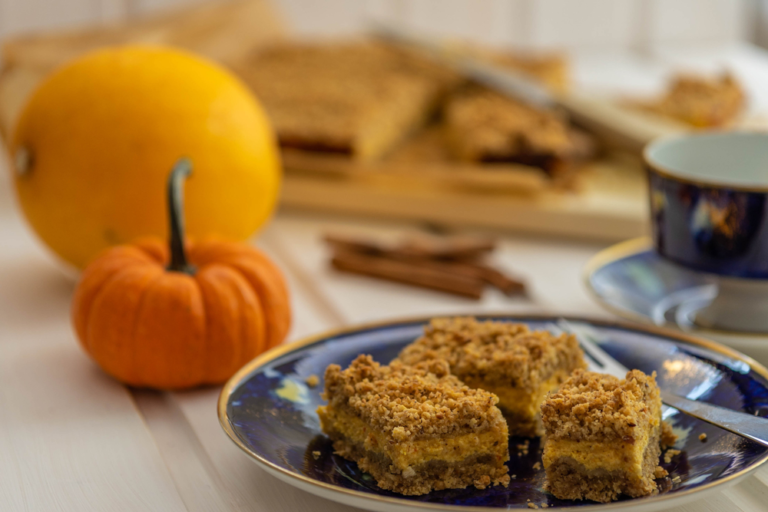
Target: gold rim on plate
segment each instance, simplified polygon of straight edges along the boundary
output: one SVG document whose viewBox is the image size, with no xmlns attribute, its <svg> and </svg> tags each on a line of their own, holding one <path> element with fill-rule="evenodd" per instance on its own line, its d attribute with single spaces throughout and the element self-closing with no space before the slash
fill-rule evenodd
<svg viewBox="0 0 768 512">
<path fill-rule="evenodd" d="M 653 248 L 651 237 L 640 237 L 615 244 L 597 253 L 586 264 L 582 272 L 582 280 L 590 296 L 602 307 L 612 313 L 624 319 L 648 325 L 657 326 L 650 318 L 644 315 L 618 307 L 608 301 L 592 287 L 592 278 L 597 271 L 607 265 L 628 257 L 644 252 Z M 768 340 L 768 333 L 741 331 L 732 331 L 696 326 L 694 330 L 695 334 L 702 336 L 710 335 L 720 337 L 739 338 L 751 341 L 759 340 L 764 341 Z M 669 324 L 672 329 L 682 329 L 681 327 Z M 670 261 L 672 265 L 676 264 Z"/>
<path fill-rule="evenodd" d="M 426 322 L 441 315 L 431 315 L 418 317 L 368 323 L 328 331 L 276 347 L 249 362 L 229 379 L 222 389 L 218 399 L 217 408 L 220 425 L 233 442 L 256 462 L 270 470 L 317 488 L 359 499 L 375 501 L 401 507 L 421 508 L 427 510 L 452 510 L 464 512 L 489 512 L 496 509 L 486 507 L 470 507 L 420 502 L 362 492 L 319 481 L 298 473 L 287 470 L 267 460 L 249 449 L 237 435 L 228 419 L 226 409 L 228 400 L 232 393 L 255 370 L 280 357 L 325 339 L 362 331 L 391 326 Z M 628 323 L 577 316 L 563 316 L 566 320 L 611 328 L 625 329 L 668 338 L 687 344 L 701 347 L 745 363 L 764 379 L 768 380 L 768 369 L 750 357 L 715 342 L 677 331 L 652 325 L 634 325 Z M 768 449 L 763 457 L 753 465 L 727 477 L 692 489 L 650 498 L 657 501 L 677 501 L 696 493 L 729 483 L 752 472 L 768 460 Z M 621 510 L 639 505 L 635 499 L 619 502 L 573 507 L 558 507 L 558 511 L 588 512 L 606 510 Z M 533 314 L 486 313 L 473 315 L 478 318 L 500 317 L 512 319 L 543 321 L 558 317 L 557 315 Z M 623 244 L 637 244 L 639 240 L 632 240 Z"/>
</svg>

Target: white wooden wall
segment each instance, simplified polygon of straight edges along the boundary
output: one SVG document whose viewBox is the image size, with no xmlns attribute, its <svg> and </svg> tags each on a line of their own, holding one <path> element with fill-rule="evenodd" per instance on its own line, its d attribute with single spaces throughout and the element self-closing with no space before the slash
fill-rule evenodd
<svg viewBox="0 0 768 512">
<path fill-rule="evenodd" d="M 760 19 L 768 26 L 768 0 L 275 0 L 296 32 L 316 36 L 348 35 L 363 30 L 372 20 L 395 22 L 432 34 L 456 35 L 500 46 L 547 48 L 568 46 L 574 48 L 642 48 L 657 43 L 674 42 L 726 42 L 737 40 L 762 39 L 768 31 L 760 29 Z M 53 28 L 119 20 L 186 4 L 198 3 L 202 0 L 0 0 L 0 39 L 16 34 Z"/>
</svg>

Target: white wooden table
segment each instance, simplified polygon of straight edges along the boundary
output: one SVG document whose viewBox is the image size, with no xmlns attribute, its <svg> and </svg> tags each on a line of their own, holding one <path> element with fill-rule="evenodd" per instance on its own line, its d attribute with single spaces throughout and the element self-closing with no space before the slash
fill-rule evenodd
<svg viewBox="0 0 768 512">
<path fill-rule="evenodd" d="M 75 284 L 35 240 L 16 211 L 4 158 L 0 164 L 0 469 L 0 511 L 68 511 L 256 512 L 354 510 L 296 490 L 266 474 L 237 449 L 221 431 L 216 415 L 217 387 L 173 393 L 130 390 L 103 374 L 78 347 L 69 323 L 70 298 Z M 499 266 L 524 277 L 530 283 L 532 300 L 509 299 L 491 290 L 478 302 L 330 271 L 320 235 L 329 231 L 395 237 L 424 227 L 280 212 L 257 241 L 285 271 L 291 287 L 295 320 L 289 340 L 352 323 L 405 316 L 500 311 L 537 311 L 599 316 L 608 316 L 590 300 L 581 283 L 581 267 L 601 247 L 593 244 L 504 236 L 495 257 Z M 704 49 L 663 49 L 646 56 L 578 55 L 575 60 L 578 83 L 611 90 L 652 90 L 672 65 L 703 67 L 729 62 L 745 81 L 758 109 L 768 111 L 768 55 L 745 46 Z M 705 501 L 679 507 L 675 511 L 739 511 L 766 510 L 768 502 L 768 466 L 759 473 Z"/>
</svg>

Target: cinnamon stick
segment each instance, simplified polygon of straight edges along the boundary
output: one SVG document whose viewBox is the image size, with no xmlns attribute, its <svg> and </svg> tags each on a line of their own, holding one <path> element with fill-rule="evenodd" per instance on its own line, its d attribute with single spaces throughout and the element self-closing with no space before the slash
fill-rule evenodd
<svg viewBox="0 0 768 512">
<path fill-rule="evenodd" d="M 393 249 L 387 248 L 377 243 L 367 240 L 351 238 L 332 234 L 328 234 L 323 237 L 323 240 L 337 250 L 356 252 L 363 254 L 376 255 L 382 255 L 387 252 L 392 252 Z"/>
<path fill-rule="evenodd" d="M 385 257 L 344 250 L 337 250 L 331 261 L 332 266 L 338 270 L 410 284 L 446 292 L 474 299 L 480 299 L 485 284 L 483 280 L 477 278 L 450 272 L 447 268 L 420 263 L 389 259 Z"/>
<path fill-rule="evenodd" d="M 329 234 L 324 237 L 325 241 L 333 246 L 371 254 L 381 254 L 386 253 L 417 257 L 426 259 L 449 260 L 473 260 L 481 257 L 495 248 L 495 242 L 487 239 L 464 237 L 449 237 L 445 239 L 439 239 L 435 237 L 413 237 L 398 246 L 388 247 L 372 241 Z"/>
<path fill-rule="evenodd" d="M 348 238 L 336 235 L 326 235 L 324 238 L 335 250 L 380 257 L 390 260 L 402 261 L 421 268 L 431 268 L 455 275 L 459 275 L 475 280 L 479 280 L 497 288 L 508 296 L 525 294 L 526 290 L 524 283 L 506 275 L 498 270 L 469 258 L 456 257 L 460 255 L 469 255 L 487 251 L 489 247 L 493 247 L 493 243 L 488 241 L 474 240 L 461 241 L 453 247 L 444 246 L 439 250 L 435 244 L 429 250 L 424 247 L 420 249 L 415 245 L 404 245 L 393 247 L 386 247 L 380 244 L 367 240 Z"/>
<path fill-rule="evenodd" d="M 479 258 L 495 249 L 496 245 L 493 240 L 485 238 L 468 237 L 460 236 L 441 238 L 423 235 L 409 238 L 399 248 L 405 253 L 436 259 L 455 260 L 469 260 Z"/>
<path fill-rule="evenodd" d="M 508 296 L 521 295 L 525 295 L 527 290 L 524 282 L 509 276 L 498 270 L 485 264 L 470 262 L 460 262 L 462 267 L 473 269 L 481 279 L 482 279 L 488 284 L 498 289 Z"/>
</svg>

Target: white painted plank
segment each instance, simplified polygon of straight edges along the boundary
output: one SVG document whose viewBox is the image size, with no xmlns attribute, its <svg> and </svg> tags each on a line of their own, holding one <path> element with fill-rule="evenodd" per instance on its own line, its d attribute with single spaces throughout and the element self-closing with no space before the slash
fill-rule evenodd
<svg viewBox="0 0 768 512">
<path fill-rule="evenodd" d="M 732 501 L 735 506 L 744 511 L 755 511 L 763 509 L 768 501 L 768 488 L 763 481 L 753 476 L 733 487 L 724 490 L 722 495 Z"/>
<path fill-rule="evenodd" d="M 732 0 L 645 0 L 649 5 L 648 40 L 653 43 L 676 41 L 723 43 L 747 38 L 750 34 L 748 14 L 750 10 L 749 2 Z"/>
<path fill-rule="evenodd" d="M 364 0 L 364 21 L 367 25 L 376 23 L 380 24 L 397 26 L 401 24 L 407 7 L 408 0 Z"/>
<path fill-rule="evenodd" d="M 116 22 L 126 20 L 129 15 L 130 0 L 95 0 L 99 19 L 100 22 Z"/>
<path fill-rule="evenodd" d="M 291 31 L 300 38 L 340 38 L 354 36 L 364 32 L 367 28 L 367 8 L 365 2 L 358 0 L 325 0 L 321 2 L 317 2 L 302 0 L 277 0 L 277 4 Z"/>
<path fill-rule="evenodd" d="M 532 27 L 533 0 L 483 0 L 486 5 L 485 12 L 480 15 L 480 22 L 475 29 L 481 31 L 477 36 L 477 42 L 500 48 L 524 48 L 530 46 L 530 42 Z"/>
<path fill-rule="evenodd" d="M 685 505 L 670 508 L 665 512 L 755 512 L 760 509 L 745 509 L 740 507 L 723 492 L 711 494 L 704 498 Z M 744 494 L 744 490 L 736 488 L 739 495 Z"/>
<path fill-rule="evenodd" d="M 554 49 L 585 47 L 600 47 L 604 48 L 629 47 L 634 43 L 635 24 L 637 19 L 638 0 L 538 0 L 533 3 L 531 38 L 530 44 L 535 48 Z"/>
<path fill-rule="evenodd" d="M 2 510 L 37 511 L 41 510 L 127 512 L 138 510 L 165 512 L 180 512 L 186 510 L 153 440 L 125 388 L 99 370 L 80 350 L 69 326 L 69 307 L 74 284 L 34 242 L 13 208 L 4 155 L 0 155 L 0 238 L 2 246 L 0 253 L 0 407 L 0 500 Z"/>
<path fill-rule="evenodd" d="M 477 24 L 478 18 L 483 9 L 487 7 L 485 2 L 472 2 L 465 0 L 411 0 L 406 4 L 407 8 L 405 22 L 409 29 L 429 36 L 442 37 L 448 36 L 463 39 L 470 38 L 474 35 L 473 26 Z"/>
<path fill-rule="evenodd" d="M 25 32 L 38 31 L 53 28 L 84 25 L 100 21 L 100 14 L 99 4 L 92 0 L 70 0 L 62 1 L 40 0 L 1 0 L 0 5 L 0 33 L 5 37 Z"/>
<path fill-rule="evenodd" d="M 529 38 L 529 30 L 530 0 L 411 0 L 406 5 L 403 23 L 410 29 L 430 36 L 450 38 L 501 47 L 526 46 Z"/>
<path fill-rule="evenodd" d="M 128 0 L 132 14 L 136 15 L 137 14 L 142 15 L 165 10 L 197 5 L 214 1 L 223 1 L 221 0 Z"/>
<path fill-rule="evenodd" d="M 199 439 L 180 409 L 176 401 L 170 393 L 148 390 L 132 390 L 134 399 L 152 434 L 180 494 L 189 512 L 232 512 L 229 495 L 218 473 L 213 466 Z M 207 414 L 212 414 L 216 407 L 211 407 Z"/>
<path fill-rule="evenodd" d="M 320 498 L 295 488 L 273 477 L 262 470 L 228 439 L 222 431 L 215 414 L 218 395 L 218 389 L 205 389 L 176 394 L 175 398 L 184 414 L 209 456 L 212 464 L 219 473 L 230 504 L 231 512 L 290 512 L 308 510 L 315 512 L 353 512 L 357 509 Z"/>
</svg>

